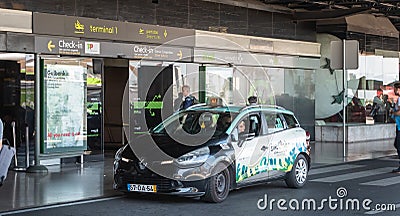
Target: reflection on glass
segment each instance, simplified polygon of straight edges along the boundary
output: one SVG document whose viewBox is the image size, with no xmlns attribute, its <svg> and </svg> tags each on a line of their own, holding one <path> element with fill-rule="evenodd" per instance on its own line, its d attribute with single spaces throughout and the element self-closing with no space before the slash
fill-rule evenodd
<svg viewBox="0 0 400 216">
<path fill-rule="evenodd" d="M 347 112 L 347 123 L 366 123 L 367 120 L 373 119 L 375 123 L 388 123 L 393 122 L 389 115 L 391 104 L 394 100 L 394 95 L 392 85 L 395 82 L 399 80 L 399 58 L 387 58 L 382 56 L 360 55 L 359 58 L 359 68 L 356 70 L 347 70 L 348 75 L 347 77 L 348 89 L 347 94 L 348 98 L 346 110 Z M 328 122 L 342 122 L 342 111 L 334 114 L 324 120 Z M 344 95 L 338 95 L 342 97 Z"/>
<path fill-rule="evenodd" d="M 226 103 L 229 104 L 233 104 L 233 96 L 232 92 L 233 88 L 233 68 L 227 67 L 208 67 L 207 65 L 206 70 L 206 97 L 213 97 L 217 96 L 223 98 Z"/>
<path fill-rule="evenodd" d="M 181 104 L 183 100 L 182 89 L 183 85 L 188 85 L 190 88 L 190 94 L 196 98 L 199 99 L 199 65 L 197 64 L 192 64 L 174 63 L 173 66 L 173 86 L 172 86 L 174 102 L 173 103 L 174 111 L 178 111 Z"/>
<path fill-rule="evenodd" d="M 315 74 L 313 70 L 293 69 L 272 68 L 252 67 L 238 67 L 234 74 L 234 103 L 243 105 L 246 104 L 248 97 L 254 95 L 258 97 L 258 104 L 279 105 L 294 112 L 303 128 L 310 132 L 314 136 L 315 102 Z"/>
</svg>

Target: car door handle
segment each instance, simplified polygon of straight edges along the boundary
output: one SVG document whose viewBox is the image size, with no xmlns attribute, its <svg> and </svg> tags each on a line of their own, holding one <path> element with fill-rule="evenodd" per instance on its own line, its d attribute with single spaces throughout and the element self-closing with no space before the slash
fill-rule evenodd
<svg viewBox="0 0 400 216">
<path fill-rule="evenodd" d="M 261 149 L 262 151 L 266 151 L 267 149 L 267 147 L 266 146 L 262 146 Z"/>
</svg>

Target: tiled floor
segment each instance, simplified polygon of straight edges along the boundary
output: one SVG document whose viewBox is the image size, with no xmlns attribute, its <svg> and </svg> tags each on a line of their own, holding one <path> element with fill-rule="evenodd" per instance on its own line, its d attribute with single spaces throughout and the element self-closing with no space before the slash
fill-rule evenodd
<svg viewBox="0 0 400 216">
<path fill-rule="evenodd" d="M 113 191 L 112 184 L 112 169 L 113 161 L 112 152 L 105 155 L 105 160 L 100 162 L 87 162 L 82 165 L 72 163 L 47 166 L 50 171 L 46 174 L 36 174 L 21 172 L 10 171 L 4 185 L 0 189 L 0 212 L 37 206 L 41 206 L 87 199 L 98 197 L 104 197 L 118 195 L 121 193 Z M 374 158 L 394 154 L 393 141 L 379 141 L 368 143 L 364 143 L 348 144 L 346 148 L 348 157 L 343 158 L 343 145 L 336 143 L 312 143 L 312 167 L 317 167 L 321 165 L 335 164 L 355 160 Z"/>
<path fill-rule="evenodd" d="M 48 174 L 39 174 L 20 172 L 10 171 L 6 180 L 0 190 L 0 212 L 36 206 L 40 206 L 59 203 L 88 199 L 97 197 L 112 196 L 120 193 L 114 191 L 112 187 L 112 158 L 107 158 L 102 162 L 90 162 L 84 163 L 82 168 L 80 164 L 67 164 L 47 166 L 48 170 Z"/>
</svg>

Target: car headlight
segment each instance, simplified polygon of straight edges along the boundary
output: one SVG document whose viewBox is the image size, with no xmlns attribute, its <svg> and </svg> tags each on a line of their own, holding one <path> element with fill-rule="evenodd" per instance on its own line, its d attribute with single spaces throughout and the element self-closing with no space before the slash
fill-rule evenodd
<svg viewBox="0 0 400 216">
<path fill-rule="evenodd" d="M 119 148 L 115 155 L 115 158 L 114 159 L 118 161 L 121 160 L 122 156 L 122 154 L 126 148 L 128 146 L 130 146 L 128 144 L 124 146 L 120 148 Z"/>
<path fill-rule="evenodd" d="M 210 155 L 210 151 L 208 147 L 205 147 L 195 150 L 183 155 L 175 160 L 179 165 L 189 166 L 194 165 L 199 165 L 205 162 L 209 156 Z"/>
</svg>

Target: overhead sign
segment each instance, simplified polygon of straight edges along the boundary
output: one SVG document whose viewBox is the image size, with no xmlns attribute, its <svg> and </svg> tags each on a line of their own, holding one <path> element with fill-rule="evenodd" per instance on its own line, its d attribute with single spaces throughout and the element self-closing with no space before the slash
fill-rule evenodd
<svg viewBox="0 0 400 216">
<path fill-rule="evenodd" d="M 90 56 L 112 57 L 117 58 L 115 57 L 137 59 L 156 60 L 192 62 L 192 49 L 184 47 L 164 46 L 166 45 L 156 46 L 141 44 L 136 44 L 104 42 L 98 42 L 69 38 L 35 36 L 35 52 L 45 54 L 75 55 Z"/>
<path fill-rule="evenodd" d="M 157 60 L 171 61 L 175 61 L 192 62 L 192 49 L 183 47 L 176 47 L 161 45 L 163 46 L 156 46 L 141 44 L 130 44 L 116 43 L 102 42 L 101 45 L 102 49 L 101 50 L 101 56 L 114 57 L 119 57 L 136 59 Z"/>
<path fill-rule="evenodd" d="M 54 54 L 71 55 L 82 55 L 85 53 L 84 50 L 84 41 L 77 39 L 64 38 L 46 37 L 35 37 L 35 51 L 38 53 Z"/>
<path fill-rule="evenodd" d="M 136 45 L 133 45 L 132 53 L 132 57 L 134 58 L 154 60 L 154 59 L 161 60 L 182 61 L 190 61 L 191 59 L 191 49 L 185 48 L 172 47 L 162 46 L 137 45 Z"/>
<path fill-rule="evenodd" d="M 185 29 L 136 23 L 122 22 L 107 20 L 59 15 L 40 13 L 33 13 L 33 33 L 37 34 L 56 35 L 72 37 L 102 39 L 139 42 L 161 44 L 166 43 L 176 45 L 194 46 L 194 39 L 195 31 L 190 29 Z"/>
</svg>

